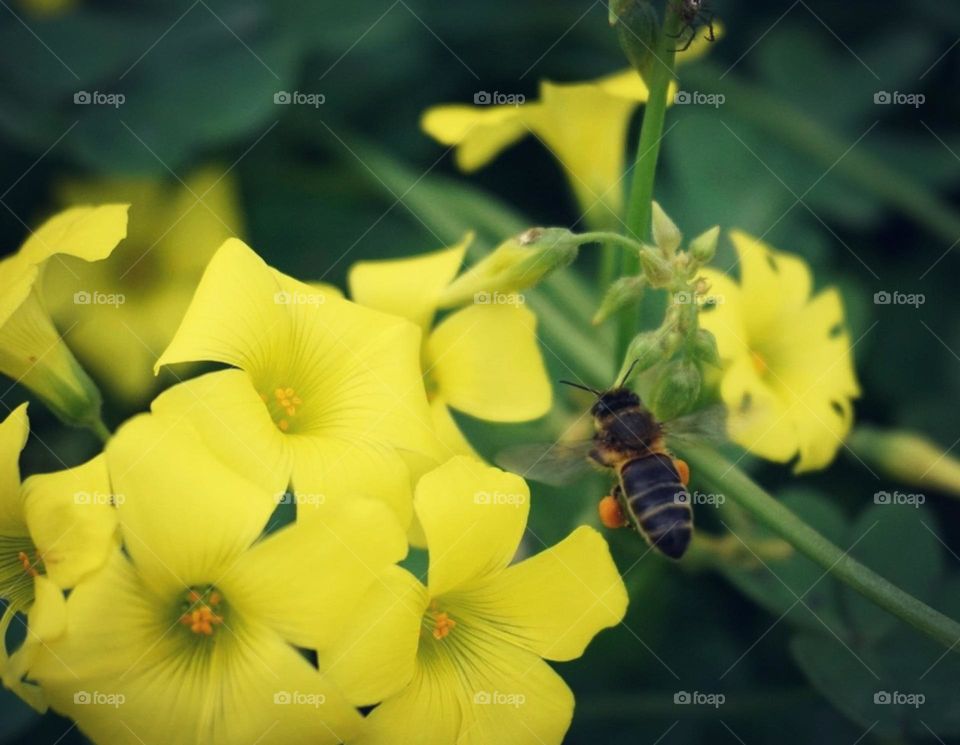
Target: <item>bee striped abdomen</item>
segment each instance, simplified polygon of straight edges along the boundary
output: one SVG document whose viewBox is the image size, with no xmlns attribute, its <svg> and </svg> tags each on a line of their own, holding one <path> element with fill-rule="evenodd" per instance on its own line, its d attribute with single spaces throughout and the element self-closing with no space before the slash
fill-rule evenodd
<svg viewBox="0 0 960 745">
<path fill-rule="evenodd" d="M 670 457 L 664 454 L 655 454 L 630 461 L 622 467 L 620 475 L 625 502 L 631 521 L 648 542 L 670 558 L 679 559 L 687 549 L 692 535 L 693 519 L 689 496 Z"/>
</svg>

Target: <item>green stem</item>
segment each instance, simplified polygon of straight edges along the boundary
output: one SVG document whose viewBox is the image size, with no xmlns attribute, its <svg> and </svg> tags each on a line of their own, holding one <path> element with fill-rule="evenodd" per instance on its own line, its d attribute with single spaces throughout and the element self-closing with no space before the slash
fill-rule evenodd
<svg viewBox="0 0 960 745">
<path fill-rule="evenodd" d="M 643 244 L 628 237 L 613 232 L 595 231 L 578 234 L 577 238 L 584 243 L 602 243 L 609 247 L 614 247 L 618 245 L 636 252 L 642 251 L 644 248 Z"/>
<path fill-rule="evenodd" d="M 892 614 L 950 649 L 957 649 L 960 641 L 960 624 L 913 597 L 857 561 L 799 518 L 717 452 L 705 449 L 683 449 L 683 456 L 695 474 L 709 487 L 742 507 L 760 523 L 785 540 L 836 578 Z"/>
<path fill-rule="evenodd" d="M 97 419 L 86 426 L 86 427 L 100 439 L 102 443 L 106 444 L 111 437 L 111 433 L 101 419 Z"/>
<path fill-rule="evenodd" d="M 674 79 L 675 41 L 671 36 L 676 34 L 681 24 L 676 12 L 677 3 L 668 3 L 663 27 L 660 33 L 654 60 L 647 81 L 649 96 L 645 107 L 633 174 L 626 224 L 631 237 L 642 242 L 650 240 L 652 216 L 652 205 L 656 172 L 663 133 L 670 83 Z M 623 357 L 630 342 L 640 328 L 636 307 L 628 307 L 619 314 L 616 356 L 617 363 Z M 640 271 L 639 256 L 626 254 L 621 263 L 621 276 L 637 275 Z"/>
</svg>

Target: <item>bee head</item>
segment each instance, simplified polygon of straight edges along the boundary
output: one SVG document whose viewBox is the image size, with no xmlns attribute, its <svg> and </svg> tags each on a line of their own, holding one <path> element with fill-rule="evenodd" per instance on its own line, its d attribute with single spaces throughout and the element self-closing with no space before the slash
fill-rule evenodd
<svg viewBox="0 0 960 745">
<path fill-rule="evenodd" d="M 598 399 L 591 409 L 591 414 L 598 419 L 603 419 L 618 414 L 624 410 L 640 406 L 641 402 L 637 394 L 626 388 L 616 388 L 599 394 Z"/>
</svg>

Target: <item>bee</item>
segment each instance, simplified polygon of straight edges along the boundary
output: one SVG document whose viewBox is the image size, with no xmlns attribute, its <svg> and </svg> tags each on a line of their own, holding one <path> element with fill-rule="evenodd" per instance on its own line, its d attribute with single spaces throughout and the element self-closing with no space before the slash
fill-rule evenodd
<svg viewBox="0 0 960 745">
<path fill-rule="evenodd" d="M 635 393 L 621 384 L 609 390 L 601 391 L 568 381 L 560 382 L 592 393 L 597 399 L 590 409 L 596 434 L 590 439 L 578 442 L 515 447 L 502 452 L 496 460 L 501 466 L 529 478 L 558 486 L 568 483 L 591 463 L 616 474 L 617 480 L 609 494 L 599 501 L 600 521 L 608 528 L 632 527 L 649 545 L 671 559 L 679 560 L 687 550 L 693 535 L 693 514 L 688 487 L 690 474 L 688 465 L 667 451 L 667 437 L 690 438 L 713 436 L 725 429 L 726 411 L 721 405 L 665 423 L 660 422 Z"/>
<path fill-rule="evenodd" d="M 713 25 L 714 13 L 708 8 L 706 0 L 676 0 L 678 7 L 677 11 L 680 19 L 684 24 L 678 33 L 670 37 L 680 39 L 690 30 L 683 47 L 673 50 L 679 52 L 686 51 L 691 45 L 696 37 L 698 21 L 705 23 L 708 29 L 706 39 L 711 42 L 716 40 L 715 30 Z"/>
</svg>

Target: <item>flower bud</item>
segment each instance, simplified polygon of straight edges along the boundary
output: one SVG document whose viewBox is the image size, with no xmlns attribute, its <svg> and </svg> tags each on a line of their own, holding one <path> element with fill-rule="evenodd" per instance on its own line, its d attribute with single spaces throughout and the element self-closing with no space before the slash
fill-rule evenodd
<svg viewBox="0 0 960 745">
<path fill-rule="evenodd" d="M 652 231 L 654 242 L 663 254 L 668 257 L 674 255 L 682 240 L 682 235 L 676 225 L 655 200 L 652 204 Z"/>
<path fill-rule="evenodd" d="M 624 385 L 629 381 L 625 377 L 629 371 L 631 378 L 636 374 L 646 371 L 664 359 L 665 353 L 662 335 L 656 331 L 640 333 L 633 339 L 628 347 L 622 367 L 617 379 Z"/>
<path fill-rule="evenodd" d="M 938 490 L 960 496 L 960 460 L 949 455 L 944 449 L 922 434 L 906 430 L 885 430 L 873 427 L 861 426 L 854 430 L 848 438 L 846 444 L 855 456 L 886 476 L 907 485 Z"/>
<path fill-rule="evenodd" d="M 610 25 L 615 28 L 620 45 L 629 61 L 642 77 L 647 78 L 653 61 L 654 51 L 657 47 L 660 30 L 659 20 L 656 11 L 651 4 L 645 0 L 610 0 Z"/>
<path fill-rule="evenodd" d="M 689 246 L 690 253 L 696 261 L 702 265 L 710 262 L 714 257 L 716 250 L 720 232 L 719 226 L 715 226 L 692 240 Z"/>
<path fill-rule="evenodd" d="M 710 331 L 703 329 L 698 329 L 696 332 L 692 342 L 692 356 L 699 362 L 705 365 L 716 366 L 720 366 L 720 358 L 716 339 Z"/>
<path fill-rule="evenodd" d="M 644 274 L 652 286 L 657 287 L 663 287 L 669 284 L 673 278 L 673 272 L 669 263 L 656 252 L 649 248 L 644 248 L 640 253 L 640 261 Z"/>
<path fill-rule="evenodd" d="M 599 325 L 612 315 L 628 305 L 637 302 L 641 298 L 646 282 L 644 276 L 635 276 L 631 277 L 622 277 L 611 284 L 606 293 L 599 308 L 592 319 L 593 325 Z"/>
<path fill-rule="evenodd" d="M 688 360 L 679 360 L 668 365 L 654 387 L 651 402 L 654 413 L 662 420 L 669 420 L 688 412 L 695 404 L 699 396 L 701 385 L 701 374 L 696 364 Z"/>
<path fill-rule="evenodd" d="M 74 357 L 56 329 L 35 288 L 31 287 L 26 296 L 9 316 L 0 317 L 0 372 L 10 377 L 33 392 L 65 423 L 76 426 L 99 426 L 102 398 L 96 386 Z"/>
<path fill-rule="evenodd" d="M 579 236 L 564 228 L 532 228 L 519 235 L 509 239 L 451 283 L 440 296 L 439 306 L 444 309 L 472 302 L 476 295 L 499 292 L 516 292 L 536 285 L 552 272 L 567 266 L 575 260 L 582 241 Z"/>
</svg>

